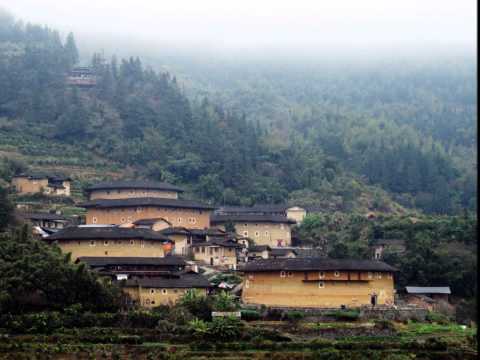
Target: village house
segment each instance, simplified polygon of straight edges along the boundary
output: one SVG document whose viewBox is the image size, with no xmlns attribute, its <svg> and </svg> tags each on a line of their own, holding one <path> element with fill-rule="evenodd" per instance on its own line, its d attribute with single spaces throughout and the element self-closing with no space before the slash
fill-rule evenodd
<svg viewBox="0 0 480 360">
<path fill-rule="evenodd" d="M 192 244 L 192 253 L 195 261 L 200 261 L 215 266 L 226 266 L 230 268 L 236 268 L 238 260 L 237 257 L 237 251 L 243 248 L 243 246 L 232 239 L 219 238 L 217 239 L 212 239 L 205 242 Z"/>
<path fill-rule="evenodd" d="M 372 251 L 373 258 L 380 261 L 383 257 L 385 252 L 400 254 L 404 253 L 406 250 L 405 240 L 401 239 L 374 239 L 371 244 L 370 247 Z"/>
<path fill-rule="evenodd" d="M 170 184 L 139 181 L 123 181 L 98 184 L 87 189 L 90 200 L 80 205 L 87 209 L 86 224 L 118 224 L 133 223 L 142 219 L 162 218 L 173 226 L 202 229 L 210 227 L 210 214 L 214 207 L 191 200 L 178 199 L 178 195 L 182 190 Z"/>
<path fill-rule="evenodd" d="M 230 223 L 235 227 L 235 232 L 241 236 L 251 238 L 255 243 L 255 245 L 268 245 L 271 247 L 276 247 L 291 246 L 291 226 L 295 224 L 295 221 L 280 215 L 245 214 L 244 214 L 242 215 L 213 215 L 211 219 L 212 225 L 225 229 L 225 226 Z"/>
<path fill-rule="evenodd" d="M 16 192 L 22 195 L 40 193 L 47 195 L 62 196 L 70 196 L 71 192 L 70 190 L 71 186 L 71 179 L 68 177 L 56 175 L 32 174 L 20 174 L 13 177 L 11 183 Z"/>
<path fill-rule="evenodd" d="M 258 259 L 281 258 L 292 258 L 297 257 L 296 249 L 292 248 L 272 248 L 267 245 L 255 245 L 247 248 L 247 261 L 250 261 Z"/>
<path fill-rule="evenodd" d="M 430 311 L 435 310 L 440 306 L 446 307 L 450 308 L 449 301 L 449 296 L 451 293 L 450 287 L 446 286 L 440 287 L 426 287 L 410 286 L 406 286 L 402 297 L 405 302 L 410 305 L 414 305 L 419 307 L 424 308 Z"/>
<path fill-rule="evenodd" d="M 96 85 L 97 81 L 96 75 L 92 69 L 88 67 L 75 67 L 68 75 L 66 78 L 66 84 L 71 86 L 82 87 L 92 87 Z"/>
<path fill-rule="evenodd" d="M 104 257 L 98 256 L 94 257 L 82 256 L 76 260 L 76 263 L 84 263 L 92 270 L 103 276 L 107 276 L 115 280 L 119 280 L 134 279 L 148 277 L 153 277 L 182 271 L 186 268 L 186 263 L 183 258 L 175 256 L 157 257 Z"/>
<path fill-rule="evenodd" d="M 71 253 L 73 261 L 80 257 L 103 257 L 107 256 L 116 257 L 163 257 L 172 251 L 174 241 L 162 234 L 148 229 L 122 228 L 117 226 L 101 225 L 80 225 L 78 226 L 68 227 L 49 236 L 45 240 L 52 242 L 56 242 L 64 253 Z"/>
<path fill-rule="evenodd" d="M 242 295 L 242 300 L 245 304 L 300 308 L 325 308 L 356 307 L 377 305 L 382 306 L 394 306 L 394 280 L 393 275 L 396 269 L 380 261 L 315 258 L 287 258 L 285 259 L 264 259 L 248 262 L 242 268 L 244 275 Z"/>
<path fill-rule="evenodd" d="M 173 305 L 183 296 L 189 291 L 194 291 L 200 295 L 208 295 L 208 291 L 211 286 L 209 282 L 203 275 L 193 272 L 187 272 L 183 273 L 172 273 L 167 275 L 154 277 L 148 277 L 136 279 L 130 279 L 121 284 L 123 291 L 129 295 L 133 305 L 139 305 L 146 308 L 150 308 L 162 305 Z"/>
<path fill-rule="evenodd" d="M 37 227 L 51 234 L 52 233 L 64 228 L 71 224 L 72 220 L 60 214 L 47 212 L 17 212 L 16 215 L 17 216 L 24 221 L 28 222 L 33 228 Z"/>
</svg>

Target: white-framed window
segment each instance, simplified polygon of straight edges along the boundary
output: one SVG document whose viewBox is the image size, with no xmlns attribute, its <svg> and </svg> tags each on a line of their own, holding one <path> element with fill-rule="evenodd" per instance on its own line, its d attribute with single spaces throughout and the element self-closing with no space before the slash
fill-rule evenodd
<svg viewBox="0 0 480 360">
<path fill-rule="evenodd" d="M 104 246 L 108 246 L 109 245 L 109 241 L 107 240 L 104 241 Z"/>
<path fill-rule="evenodd" d="M 250 283 L 248 279 L 245 281 L 245 288 L 249 288 Z"/>
<path fill-rule="evenodd" d="M 324 271 L 320 271 L 319 274 L 319 278 L 321 279 L 325 278 L 325 272 Z"/>
<path fill-rule="evenodd" d="M 246 223 L 244 223 L 244 227 L 248 227 L 248 224 Z"/>
<path fill-rule="evenodd" d="M 373 278 L 373 273 L 372 272 L 368 272 L 368 278 L 371 279 Z"/>
<path fill-rule="evenodd" d="M 155 293 L 155 289 L 150 289 L 150 293 L 153 294 Z"/>
<path fill-rule="evenodd" d="M 143 240 L 141 240 L 141 247 L 144 248 L 145 246 L 145 241 Z"/>
<path fill-rule="evenodd" d="M 121 219 L 121 223 L 125 223 L 126 221 L 126 220 L 123 216 Z"/>
<path fill-rule="evenodd" d="M 96 246 L 96 241 L 95 240 L 91 240 L 90 242 L 90 246 L 92 247 Z"/>
<path fill-rule="evenodd" d="M 325 282 L 323 281 L 319 281 L 318 286 L 320 288 L 324 288 L 325 286 Z"/>
<path fill-rule="evenodd" d="M 248 237 L 248 231 L 244 231 L 243 234 L 245 237 Z"/>
<path fill-rule="evenodd" d="M 293 272 L 289 271 L 288 273 L 287 271 L 287 276 L 289 277 L 293 277 Z"/>
<path fill-rule="evenodd" d="M 269 236 L 269 232 L 267 231 L 265 231 L 265 236 L 268 237 Z"/>
<path fill-rule="evenodd" d="M 177 220 L 179 224 L 180 223 L 182 222 L 182 218 L 179 217 Z"/>
<path fill-rule="evenodd" d="M 255 233 L 255 237 L 259 237 L 260 234 L 257 230 Z"/>
<path fill-rule="evenodd" d="M 137 207 L 136 210 L 136 212 L 142 212 L 143 211 L 142 207 Z"/>
<path fill-rule="evenodd" d="M 130 245 L 133 246 L 135 245 L 135 240 L 130 240 Z"/>
<path fill-rule="evenodd" d="M 162 289 L 162 291 L 161 291 L 163 295 L 166 295 L 168 293 L 167 289 Z"/>
<path fill-rule="evenodd" d="M 95 224 L 96 224 L 98 220 L 97 217 L 92 217 L 92 223 Z"/>
<path fill-rule="evenodd" d="M 285 271 L 281 271 L 280 273 L 280 277 L 283 278 L 287 277 L 286 276 L 286 272 Z"/>
<path fill-rule="evenodd" d="M 335 271 L 334 274 L 335 277 L 339 277 L 340 276 L 340 272 L 339 271 Z"/>
<path fill-rule="evenodd" d="M 194 224 L 196 224 L 197 220 L 196 218 L 192 218 L 193 225 Z"/>
</svg>

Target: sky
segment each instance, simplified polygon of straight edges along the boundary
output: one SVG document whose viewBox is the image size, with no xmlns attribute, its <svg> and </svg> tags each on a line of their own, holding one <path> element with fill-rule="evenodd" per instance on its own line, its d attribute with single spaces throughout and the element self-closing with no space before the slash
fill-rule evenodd
<svg viewBox="0 0 480 360">
<path fill-rule="evenodd" d="M 45 24 L 58 29 L 64 34 L 73 31 L 80 42 L 93 40 L 120 47 L 124 44 L 141 44 L 148 47 L 167 46 L 188 49 L 208 49 L 214 52 L 247 52 L 292 51 L 310 53 L 350 49 L 354 51 L 372 52 L 381 51 L 390 52 L 408 48 L 412 52 L 428 49 L 447 51 L 451 49 L 476 49 L 476 38 L 477 6 L 475 0 L 329 0 L 147 0 L 0 0 L 0 6 L 11 12 L 15 17 L 31 22 Z"/>
</svg>

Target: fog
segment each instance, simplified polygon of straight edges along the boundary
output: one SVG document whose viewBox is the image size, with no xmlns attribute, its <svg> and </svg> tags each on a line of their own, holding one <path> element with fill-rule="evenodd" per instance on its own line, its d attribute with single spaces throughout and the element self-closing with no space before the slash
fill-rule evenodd
<svg viewBox="0 0 480 360">
<path fill-rule="evenodd" d="M 357 56 L 372 56 L 382 54 L 422 53 L 476 50 L 476 0 L 447 1 L 443 0 L 405 0 L 399 1 L 377 0 L 338 0 L 334 1 L 302 0 L 239 0 L 235 1 L 217 0 L 137 1 L 115 0 L 87 1 L 71 0 L 0 0 L 0 6 L 6 9 L 19 19 L 29 22 L 45 24 L 60 30 L 63 36 L 70 31 L 74 32 L 81 47 L 90 51 L 102 49 L 107 52 L 126 53 L 126 49 L 142 49 L 147 52 L 163 51 L 200 52 L 212 55 L 246 55 L 268 56 L 274 54 L 297 56 L 329 55 L 342 53 Z"/>
</svg>

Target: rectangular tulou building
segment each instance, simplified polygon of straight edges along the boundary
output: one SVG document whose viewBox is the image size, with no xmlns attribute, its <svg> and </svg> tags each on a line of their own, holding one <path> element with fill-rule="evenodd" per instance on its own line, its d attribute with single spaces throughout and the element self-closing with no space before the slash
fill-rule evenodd
<svg viewBox="0 0 480 360">
<path fill-rule="evenodd" d="M 68 227 L 47 237 L 46 240 L 50 242 L 56 242 L 64 253 L 71 253 L 74 260 L 80 257 L 103 257 L 107 256 L 116 257 L 164 257 L 173 247 L 172 240 L 166 236 L 149 229 L 127 228 L 123 228 L 116 226 L 102 226 L 80 225 L 81 226 Z"/>
<path fill-rule="evenodd" d="M 190 228 L 204 229 L 210 227 L 210 217 L 213 207 L 196 201 L 180 199 L 177 197 L 183 190 L 171 184 L 143 181 L 119 181 L 107 183 L 101 183 L 86 189 L 90 200 L 80 205 L 87 209 L 86 224 L 122 224 L 131 223 L 143 219 L 163 218 L 173 226 L 179 226 Z"/>
<path fill-rule="evenodd" d="M 20 174 L 13 177 L 11 184 L 17 193 L 22 194 L 30 194 L 41 193 L 46 195 L 65 196 L 70 196 L 71 192 L 71 179 L 68 177 L 56 175 L 32 174 Z"/>
<path fill-rule="evenodd" d="M 316 258 L 288 258 L 284 259 L 264 259 L 248 262 L 242 269 L 244 275 L 242 299 L 245 304 L 264 305 L 276 307 L 311 308 L 338 308 L 344 305 L 350 307 L 358 307 L 370 305 L 392 306 L 394 302 L 394 279 L 393 275 L 396 269 L 381 261 Z"/>
<path fill-rule="evenodd" d="M 213 215 L 211 219 L 212 226 L 217 226 L 224 229 L 229 222 L 234 225 L 236 234 L 252 239 L 256 245 L 267 245 L 271 247 L 291 246 L 291 228 L 296 222 L 282 215 L 262 214 L 233 214 L 231 215 Z"/>
</svg>

